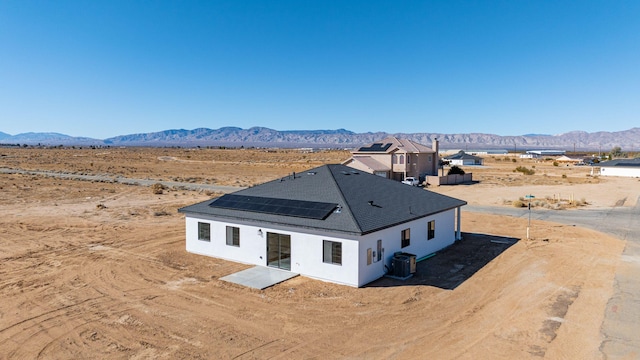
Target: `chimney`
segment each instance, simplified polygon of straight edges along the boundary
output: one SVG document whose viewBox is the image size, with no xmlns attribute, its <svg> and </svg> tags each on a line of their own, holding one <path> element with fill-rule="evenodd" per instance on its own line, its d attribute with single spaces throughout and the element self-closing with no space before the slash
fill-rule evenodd
<svg viewBox="0 0 640 360">
<path fill-rule="evenodd" d="M 440 165 L 439 150 L 439 142 L 437 137 L 433 139 L 432 146 L 432 150 L 435 152 L 434 157 L 432 173 L 432 175 L 438 176 L 438 169 Z"/>
</svg>

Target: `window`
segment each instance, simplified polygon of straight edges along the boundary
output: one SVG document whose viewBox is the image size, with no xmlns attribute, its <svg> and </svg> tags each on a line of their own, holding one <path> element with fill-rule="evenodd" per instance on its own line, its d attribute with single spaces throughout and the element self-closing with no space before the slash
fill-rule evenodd
<svg viewBox="0 0 640 360">
<path fill-rule="evenodd" d="M 392 160 L 393 164 L 397 164 L 398 162 L 398 156 L 399 155 L 395 154 L 392 156 Z"/>
<path fill-rule="evenodd" d="M 373 249 L 369 248 L 367 250 L 367 265 L 371 265 L 372 261 L 372 250 Z"/>
<path fill-rule="evenodd" d="M 323 243 L 323 262 L 331 264 L 341 265 L 342 252 L 341 243 L 337 242 L 324 240 Z"/>
<path fill-rule="evenodd" d="M 240 245 L 239 228 L 237 227 L 227 226 L 226 229 L 226 244 L 230 246 L 235 246 L 239 247 Z"/>
<path fill-rule="evenodd" d="M 428 222 L 428 238 L 426 239 L 430 240 L 434 238 L 435 236 L 435 220 L 433 220 Z"/>
<path fill-rule="evenodd" d="M 382 258 L 382 241 L 381 239 L 377 241 L 377 246 L 376 261 L 380 261 Z"/>
<path fill-rule="evenodd" d="M 399 155 L 399 164 L 404 164 L 404 155 Z"/>
<path fill-rule="evenodd" d="M 208 223 L 198 222 L 198 240 L 206 241 L 210 241 L 211 236 L 210 235 L 210 224 Z"/>
<path fill-rule="evenodd" d="M 402 248 L 406 247 L 410 245 L 410 230 L 409 228 L 401 231 L 401 246 Z"/>
</svg>

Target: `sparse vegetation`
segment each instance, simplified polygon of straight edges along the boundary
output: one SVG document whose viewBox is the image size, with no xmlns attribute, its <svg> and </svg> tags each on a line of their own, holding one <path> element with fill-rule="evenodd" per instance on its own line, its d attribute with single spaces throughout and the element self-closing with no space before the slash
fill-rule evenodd
<svg viewBox="0 0 640 360">
<path fill-rule="evenodd" d="M 449 175 L 464 175 L 465 173 L 465 171 L 463 169 L 456 165 L 454 165 L 449 169 L 448 174 Z"/>
<path fill-rule="evenodd" d="M 547 196 L 543 199 L 526 199 L 523 197 L 513 201 L 505 200 L 501 201 L 505 205 L 510 205 L 517 208 L 522 208 L 531 205 L 531 208 L 542 208 L 552 210 L 561 210 L 583 206 L 589 205 L 585 198 L 581 198 L 580 200 L 570 199 L 562 199 L 555 196 Z"/>
<path fill-rule="evenodd" d="M 166 188 L 163 184 L 159 183 L 156 183 L 151 186 L 152 192 L 154 194 L 163 194 L 163 193 Z"/>
<path fill-rule="evenodd" d="M 609 154 L 609 159 L 613 158 L 617 158 L 624 157 L 625 154 L 623 153 L 621 147 L 619 146 L 613 147 Z"/>
<path fill-rule="evenodd" d="M 515 170 L 516 172 L 520 172 L 524 174 L 525 175 L 531 175 L 535 174 L 535 170 L 527 168 L 528 167 L 522 166 L 518 166 Z"/>
</svg>

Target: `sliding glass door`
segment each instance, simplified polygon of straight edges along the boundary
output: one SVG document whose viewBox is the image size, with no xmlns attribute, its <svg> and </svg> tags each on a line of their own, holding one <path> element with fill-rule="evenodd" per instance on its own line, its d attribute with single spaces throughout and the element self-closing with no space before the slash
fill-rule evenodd
<svg viewBox="0 0 640 360">
<path fill-rule="evenodd" d="M 291 244 L 290 235 L 267 232 L 267 266 L 274 267 L 286 270 L 291 270 Z"/>
</svg>

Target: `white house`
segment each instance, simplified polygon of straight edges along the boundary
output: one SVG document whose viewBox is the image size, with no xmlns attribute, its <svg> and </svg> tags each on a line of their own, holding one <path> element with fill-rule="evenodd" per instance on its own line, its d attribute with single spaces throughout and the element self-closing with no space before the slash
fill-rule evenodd
<svg viewBox="0 0 640 360">
<path fill-rule="evenodd" d="M 483 165 L 483 158 L 469 154 L 464 151 L 460 151 L 453 155 L 448 156 L 443 159 L 448 160 L 451 165 L 456 165 L 460 166 L 465 165 Z"/>
<path fill-rule="evenodd" d="M 488 149 L 484 150 L 465 150 L 466 153 L 473 155 L 506 155 L 508 154 L 508 150 L 502 149 Z"/>
<path fill-rule="evenodd" d="M 530 150 L 525 152 L 528 154 L 532 154 L 536 157 L 553 156 L 558 156 L 565 155 L 566 151 L 564 150 Z"/>
<path fill-rule="evenodd" d="M 617 159 L 599 163 L 596 167 L 592 168 L 592 175 L 611 176 L 634 177 L 640 177 L 640 157 L 635 159 Z M 599 174 L 598 171 L 598 166 L 599 168 Z"/>
<path fill-rule="evenodd" d="M 295 174 L 213 199 L 179 209 L 186 219 L 186 248 L 188 252 L 250 264 L 275 267 L 310 277 L 341 284 L 359 287 L 379 278 L 389 271 L 394 253 L 403 252 L 414 254 L 419 258 L 447 247 L 460 238 L 460 209 L 466 202 L 370 174 L 342 165 L 325 165 L 306 172 Z"/>
</svg>

